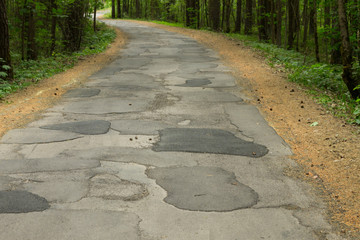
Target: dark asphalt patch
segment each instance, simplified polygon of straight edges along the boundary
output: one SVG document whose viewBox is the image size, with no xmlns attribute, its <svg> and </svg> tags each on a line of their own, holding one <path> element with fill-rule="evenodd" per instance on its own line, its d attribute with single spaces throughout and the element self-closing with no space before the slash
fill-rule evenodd
<svg viewBox="0 0 360 240">
<path fill-rule="evenodd" d="M 49 208 L 50 206 L 46 199 L 37 195 L 31 193 L 26 191 L 0 191 L 0 213 L 23 213 L 39 211 L 43 211 Z"/>
<path fill-rule="evenodd" d="M 256 204 L 258 200 L 258 194 L 251 188 L 237 181 L 234 173 L 228 172 L 221 168 L 213 167 L 198 167 L 179 167 L 157 168 L 148 170 L 147 173 L 149 177 L 155 179 L 157 184 L 158 184 L 167 191 L 167 196 L 164 201 L 178 208 L 193 211 L 214 211 L 218 212 L 231 211 L 244 208 L 248 208 Z"/>
<path fill-rule="evenodd" d="M 198 87 L 206 85 L 211 84 L 211 81 L 207 79 L 193 79 L 191 80 L 186 80 L 185 84 L 178 85 L 176 86 L 189 87 Z"/>
<path fill-rule="evenodd" d="M 75 89 L 67 91 L 64 95 L 64 97 L 69 98 L 83 98 L 96 96 L 100 93 L 100 89 L 86 88 L 81 88 L 79 89 Z"/>
<path fill-rule="evenodd" d="M 208 153 L 221 154 L 236 155 L 252 157 L 261 157 L 267 154 L 268 150 L 265 146 L 251 142 L 238 138 L 233 134 L 227 131 L 217 129 L 185 128 L 168 128 L 166 129 L 160 130 L 160 141 L 153 146 L 153 150 L 158 152 L 165 151 L 193 152 L 200 153 Z"/>
<path fill-rule="evenodd" d="M 107 121 L 101 120 L 91 120 L 87 121 L 71 122 L 66 123 L 56 124 L 39 127 L 43 129 L 58 130 L 83 134 L 86 135 L 93 135 L 104 134 L 108 132 L 110 128 L 111 123 Z"/>
</svg>

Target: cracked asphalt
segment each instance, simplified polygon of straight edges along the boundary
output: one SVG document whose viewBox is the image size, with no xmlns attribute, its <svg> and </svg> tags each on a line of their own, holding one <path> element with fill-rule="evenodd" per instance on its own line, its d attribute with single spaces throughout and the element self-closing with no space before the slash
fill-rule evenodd
<svg viewBox="0 0 360 240">
<path fill-rule="evenodd" d="M 0 240 L 70 239 L 173 240 L 241 240 L 265 239 L 284 240 L 338 239 L 326 219 L 326 206 L 315 196 L 312 188 L 305 183 L 284 175 L 283 169 L 297 166 L 289 157 L 291 150 L 261 116 L 255 106 L 246 103 L 230 69 L 224 66 L 216 53 L 186 36 L 126 21 L 107 21 L 128 34 L 129 42 L 113 62 L 89 78 L 88 82 L 78 89 L 70 90 L 59 104 L 43 113 L 43 118 L 29 124 L 26 128 L 11 130 L 0 141 Z"/>
</svg>

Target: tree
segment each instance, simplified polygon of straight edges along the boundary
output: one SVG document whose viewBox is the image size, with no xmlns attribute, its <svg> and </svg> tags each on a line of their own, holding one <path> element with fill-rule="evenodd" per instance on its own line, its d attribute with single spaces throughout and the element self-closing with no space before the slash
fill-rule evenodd
<svg viewBox="0 0 360 240">
<path fill-rule="evenodd" d="M 252 21 L 253 15 L 252 13 L 253 9 L 253 1 L 251 0 L 246 0 L 246 4 L 245 21 L 245 25 L 244 34 L 248 35 L 252 33 L 252 29 L 253 19 Z"/>
<path fill-rule="evenodd" d="M 268 14 L 267 10 L 266 0 L 259 0 L 258 5 L 259 12 L 258 21 L 258 28 L 259 40 L 262 41 L 268 41 L 269 39 L 269 37 L 266 30 L 267 28 L 267 14 Z"/>
<path fill-rule="evenodd" d="M 341 50 L 343 70 L 342 78 L 346 85 L 353 99 L 357 99 L 360 95 L 360 89 L 354 90 L 354 88 L 360 85 L 360 78 L 356 79 L 353 75 L 352 69 L 353 65 L 353 61 L 354 61 L 352 53 L 352 47 L 350 42 L 347 16 L 346 11 L 345 4 L 344 0 L 337 0 L 338 6 L 339 24 L 340 30 L 342 47 Z"/>
<path fill-rule="evenodd" d="M 62 30 L 64 39 L 64 43 L 68 51 L 73 52 L 78 51 L 80 48 L 84 30 L 85 16 L 85 0 L 78 0 L 69 3 L 65 8 L 67 16 L 64 21 L 62 25 Z"/>
<path fill-rule="evenodd" d="M 288 36 L 287 47 L 289 49 L 293 49 L 295 37 L 295 34 L 298 34 L 299 20 L 299 0 L 288 0 L 288 7 L 287 5 L 288 11 L 288 33 L 287 38 Z"/>
<path fill-rule="evenodd" d="M 121 18 L 122 17 L 121 10 L 121 0 L 117 0 L 117 18 Z"/>
<path fill-rule="evenodd" d="M 211 30 L 212 29 L 216 31 L 219 31 L 220 29 L 220 1 L 218 0 L 209 0 L 209 16 Z"/>
<path fill-rule="evenodd" d="M 235 32 L 240 33 L 241 31 L 241 22 L 242 18 L 241 20 L 242 14 L 242 0 L 237 0 L 236 14 L 235 31 Z"/>
<path fill-rule="evenodd" d="M 185 0 L 186 8 L 186 26 L 196 28 L 200 27 L 199 26 L 198 16 L 199 12 L 199 0 Z"/>
<path fill-rule="evenodd" d="M 0 71 L 6 70 L 4 71 L 8 74 L 7 75 L 6 79 L 12 79 L 13 77 L 13 71 L 11 67 L 10 47 L 9 43 L 9 39 L 8 20 L 7 18 L 5 0 L 0 0 L 0 32 L 2 33 L 0 36 L 0 61 L 1 59 L 5 62 L 0 62 Z M 5 65 L 9 66 L 9 67 L 5 69 L 1 69 L 3 65 Z"/>
<path fill-rule="evenodd" d="M 111 10 L 111 18 L 114 19 L 115 19 L 116 14 L 115 9 L 115 0 L 111 0 L 111 4 L 112 2 L 111 7 L 112 7 Z"/>
<path fill-rule="evenodd" d="M 276 44 L 280 47 L 282 43 L 282 31 L 281 33 L 282 27 L 282 21 L 283 15 L 282 4 L 282 0 L 276 0 L 276 7 L 277 11 L 276 20 L 277 21 L 276 28 Z"/>
</svg>

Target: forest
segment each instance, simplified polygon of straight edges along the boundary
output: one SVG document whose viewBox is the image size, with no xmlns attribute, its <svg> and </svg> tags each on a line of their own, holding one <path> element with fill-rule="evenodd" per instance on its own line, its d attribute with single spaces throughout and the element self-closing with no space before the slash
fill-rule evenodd
<svg viewBox="0 0 360 240">
<path fill-rule="evenodd" d="M 231 37 L 243 39 L 247 37 L 252 42 L 256 42 L 258 48 L 265 49 L 272 60 L 273 64 L 279 63 L 291 69 L 290 79 L 297 80 L 303 84 L 332 92 L 339 97 L 353 103 L 350 110 L 355 117 L 355 122 L 360 123 L 360 110 L 359 106 L 360 88 L 360 0 L 354 0 L 108 0 L 104 1 L 95 0 L 0 0 L 0 32 L 5 33 L 0 36 L 1 45 L 0 52 L 1 63 L 0 78 L 7 81 L 13 79 L 13 70 L 12 64 L 16 66 L 20 62 L 25 62 L 36 59 L 42 56 L 53 57 L 60 54 L 79 51 L 87 33 L 96 31 L 95 21 L 91 24 L 91 17 L 95 15 L 97 10 L 106 7 L 110 7 L 110 18 L 126 18 L 148 20 L 154 20 L 181 24 L 185 27 L 221 32 Z"/>
</svg>

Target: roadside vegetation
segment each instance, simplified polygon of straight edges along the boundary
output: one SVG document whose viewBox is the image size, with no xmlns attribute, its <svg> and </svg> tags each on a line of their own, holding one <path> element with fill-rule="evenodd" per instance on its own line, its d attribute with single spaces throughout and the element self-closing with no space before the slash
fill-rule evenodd
<svg viewBox="0 0 360 240">
<path fill-rule="evenodd" d="M 111 42 L 115 39 L 116 35 L 115 30 L 108 27 L 102 23 L 94 24 L 91 13 L 93 13 L 95 5 L 99 7 L 103 4 L 93 1 L 62 1 L 58 0 L 44 1 L 27 0 L 19 1 L 7 1 L 6 9 L 7 17 L 6 21 L 0 19 L 5 32 L 8 38 L 6 41 L 1 40 L 8 49 L 0 48 L 0 100 L 11 93 L 47 78 L 72 67 L 78 60 L 90 55 L 104 51 Z M 4 6 L 2 2 L 0 5 L 2 12 Z"/>
</svg>

